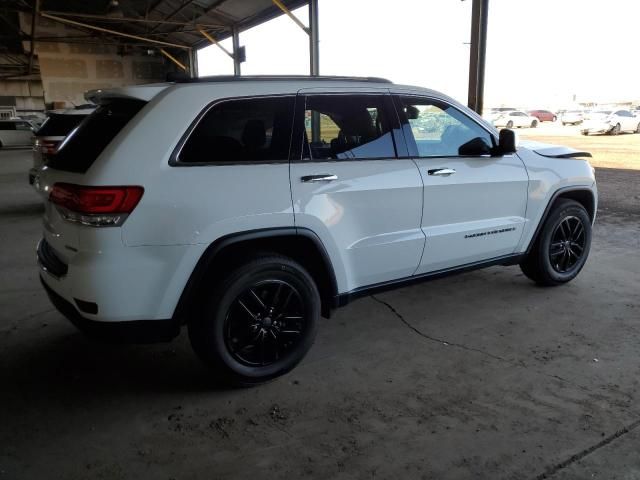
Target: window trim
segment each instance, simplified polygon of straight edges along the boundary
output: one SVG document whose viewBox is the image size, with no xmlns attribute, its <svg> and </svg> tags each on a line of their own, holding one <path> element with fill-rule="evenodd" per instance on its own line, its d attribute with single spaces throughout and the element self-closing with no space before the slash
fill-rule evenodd
<svg viewBox="0 0 640 480">
<path fill-rule="evenodd" d="M 328 91 L 299 92 L 296 98 L 296 109 L 295 113 L 291 154 L 291 163 L 308 163 L 358 162 L 367 161 L 394 160 L 401 159 L 400 150 L 408 151 L 401 130 L 400 118 L 398 118 L 391 93 L 388 91 L 381 91 L 370 92 L 362 91 L 338 91 L 334 92 Z M 389 118 L 390 124 L 390 130 L 394 151 L 393 157 L 388 156 L 360 158 L 326 159 L 303 158 L 304 130 L 305 132 L 304 119 L 306 108 L 306 98 L 311 96 L 330 96 L 334 97 L 339 96 L 376 96 L 382 98 L 382 107 Z"/>
<path fill-rule="evenodd" d="M 441 158 L 490 158 L 496 155 L 491 154 L 481 155 L 438 155 L 420 156 L 418 151 L 416 142 L 412 132 L 410 133 L 413 143 L 406 138 L 405 126 L 410 128 L 409 122 L 403 110 L 402 97 L 411 97 L 444 104 L 454 109 L 489 134 L 492 140 L 493 144 L 491 148 L 493 150 L 497 147 L 498 143 L 495 133 L 482 124 L 478 122 L 462 110 L 449 102 L 443 99 L 434 96 L 406 93 L 392 93 L 393 103 L 401 126 L 401 130 L 405 138 L 407 153 L 407 157 L 398 157 L 401 158 L 414 158 L 418 159 Z"/>
<path fill-rule="evenodd" d="M 274 164 L 289 163 L 292 149 L 292 145 L 296 106 L 296 101 L 297 97 L 296 93 L 287 93 L 285 94 L 273 94 L 227 97 L 219 98 L 207 104 L 200 112 L 183 133 L 180 139 L 174 148 L 169 158 L 168 164 L 173 167 L 194 167 L 217 166 L 251 165 Z M 223 103 L 241 100 L 247 100 L 268 99 L 271 98 L 293 98 L 294 102 L 293 110 L 291 118 L 292 123 L 288 154 L 286 159 L 278 160 L 249 160 L 227 161 L 193 162 L 184 162 L 179 159 L 181 151 L 193 132 L 211 109 Z"/>
</svg>

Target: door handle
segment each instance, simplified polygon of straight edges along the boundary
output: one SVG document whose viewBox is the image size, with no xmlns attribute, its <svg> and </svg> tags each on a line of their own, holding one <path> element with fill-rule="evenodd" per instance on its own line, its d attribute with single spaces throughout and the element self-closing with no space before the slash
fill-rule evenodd
<svg viewBox="0 0 640 480">
<path fill-rule="evenodd" d="M 301 177 L 301 181 L 306 183 L 311 182 L 327 182 L 337 180 L 338 178 L 336 175 L 332 174 L 321 174 L 317 175 L 313 175 L 303 176 Z"/>
<path fill-rule="evenodd" d="M 455 169 L 447 168 L 440 168 L 438 169 L 432 169 L 428 170 L 428 174 L 430 175 L 437 176 L 449 176 L 457 172 L 456 171 Z"/>
</svg>

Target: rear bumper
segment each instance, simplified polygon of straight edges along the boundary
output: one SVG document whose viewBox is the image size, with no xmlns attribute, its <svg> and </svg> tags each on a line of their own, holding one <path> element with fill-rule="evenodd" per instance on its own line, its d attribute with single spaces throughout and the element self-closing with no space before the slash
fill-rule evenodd
<svg viewBox="0 0 640 480">
<path fill-rule="evenodd" d="M 102 322 L 90 320 L 82 316 L 72 304 L 54 291 L 40 276 L 40 280 L 50 300 L 56 309 L 81 331 L 92 338 L 100 341 L 134 343 L 150 343 L 170 341 L 180 333 L 180 325 L 171 319 L 163 320 L 144 320 L 121 322 Z"/>
</svg>

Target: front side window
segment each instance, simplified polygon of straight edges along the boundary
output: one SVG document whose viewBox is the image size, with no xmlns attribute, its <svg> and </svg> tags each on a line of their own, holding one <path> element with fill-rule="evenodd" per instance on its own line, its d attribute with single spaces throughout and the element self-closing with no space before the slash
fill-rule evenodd
<svg viewBox="0 0 640 480">
<path fill-rule="evenodd" d="M 288 160 L 295 96 L 228 100 L 215 105 L 204 115 L 190 135 L 179 153 L 178 160 L 183 163 L 233 163 L 249 161 L 273 161 Z"/>
<path fill-rule="evenodd" d="M 395 150 L 392 134 L 392 124 L 385 106 L 384 95 L 317 95 L 306 97 L 305 110 L 304 158 L 319 159 L 354 159 L 395 158 Z"/>
<path fill-rule="evenodd" d="M 489 154 L 494 145 L 493 138 L 491 134 L 474 121 L 455 108 L 443 102 L 430 99 L 414 97 L 401 97 L 400 101 L 403 111 L 407 118 L 419 157 L 480 155 Z"/>
</svg>

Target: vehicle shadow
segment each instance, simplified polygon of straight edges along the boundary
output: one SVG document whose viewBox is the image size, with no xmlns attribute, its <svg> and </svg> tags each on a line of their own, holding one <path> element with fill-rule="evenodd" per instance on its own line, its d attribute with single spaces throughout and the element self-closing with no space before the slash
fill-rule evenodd
<svg viewBox="0 0 640 480">
<path fill-rule="evenodd" d="M 78 332 L 73 332 L 70 327 L 64 333 L 56 335 L 40 334 L 28 344 L 23 343 L 3 352 L 4 361 L 0 362 L 0 377 L 3 393 L 0 397 L 0 404 L 14 401 L 38 404 L 42 403 L 42 399 L 63 401 L 68 398 L 73 398 L 75 402 L 86 400 L 94 402 L 97 397 L 104 399 L 134 394 L 190 393 L 224 391 L 230 389 L 215 379 L 212 373 L 206 369 L 189 349 L 185 333 L 170 343 L 147 345 L 97 343 Z"/>
</svg>

